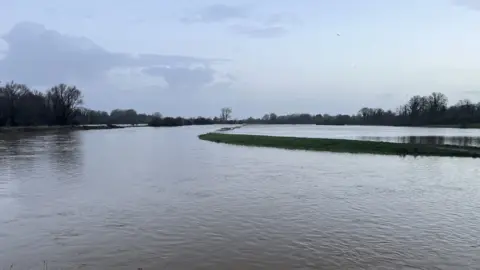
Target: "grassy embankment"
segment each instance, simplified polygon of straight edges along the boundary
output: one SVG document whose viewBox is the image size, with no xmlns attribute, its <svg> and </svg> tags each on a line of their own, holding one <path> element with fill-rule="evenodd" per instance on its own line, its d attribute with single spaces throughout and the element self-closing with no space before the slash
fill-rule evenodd
<svg viewBox="0 0 480 270">
<path fill-rule="evenodd" d="M 230 144 L 247 146 L 268 147 L 298 150 L 323 151 L 331 152 L 350 153 L 380 154 L 385 155 L 399 155 L 403 156 L 407 155 L 418 156 L 439 156 L 462 157 L 480 157 L 480 148 L 472 147 L 464 147 L 445 145 L 437 145 L 417 144 L 365 141 L 342 139 L 308 138 L 268 136 L 231 134 L 214 132 L 205 134 L 199 135 L 199 139 L 213 142 Z"/>
</svg>

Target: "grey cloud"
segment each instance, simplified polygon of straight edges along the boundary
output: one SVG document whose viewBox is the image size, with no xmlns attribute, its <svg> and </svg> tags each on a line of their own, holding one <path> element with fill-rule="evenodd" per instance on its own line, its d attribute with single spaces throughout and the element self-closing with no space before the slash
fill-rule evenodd
<svg viewBox="0 0 480 270">
<path fill-rule="evenodd" d="M 276 13 L 267 17 L 266 21 L 265 19 L 265 24 L 268 25 L 290 25 L 297 24 L 301 21 L 294 14 L 288 13 Z"/>
<path fill-rule="evenodd" d="M 283 36 L 289 32 L 289 28 L 295 24 L 296 24 L 300 21 L 292 14 L 282 13 L 275 13 L 267 17 L 263 20 L 257 23 L 248 23 L 232 25 L 230 28 L 233 32 L 253 38 L 274 38 Z"/>
<path fill-rule="evenodd" d="M 473 95 L 480 95 L 480 90 L 467 90 L 463 91 L 464 94 Z"/>
<path fill-rule="evenodd" d="M 207 65 L 217 63 L 228 62 L 228 59 L 210 58 L 201 58 L 185 56 L 177 55 L 166 55 L 150 54 L 146 54 L 132 55 L 124 54 L 123 57 L 127 59 L 123 63 L 129 66 L 148 66 L 163 65 L 186 66 L 194 64 Z"/>
<path fill-rule="evenodd" d="M 7 52 L 8 50 L 8 45 L 4 40 L 0 39 L 0 56 L 3 56 L 3 54 Z M 2 57 L 0 57 L 1 60 Z"/>
<path fill-rule="evenodd" d="M 274 38 L 283 36 L 287 34 L 292 26 L 299 23 L 299 21 L 293 14 L 283 13 L 275 13 L 257 22 L 253 22 L 240 24 L 231 25 L 230 29 L 235 33 L 247 36 L 251 38 Z"/>
<path fill-rule="evenodd" d="M 214 4 L 198 10 L 181 19 L 182 22 L 187 23 L 206 23 L 223 22 L 235 20 L 234 24 L 226 27 L 234 33 L 253 38 L 272 38 L 282 36 L 289 32 L 289 27 L 299 22 L 299 20 L 293 14 L 285 13 L 276 13 L 265 16 L 254 16 L 252 9 L 246 6 L 235 6 L 220 4 Z"/>
<path fill-rule="evenodd" d="M 237 6 L 221 4 L 213 4 L 215 5 L 210 5 L 195 11 L 188 15 L 182 18 L 181 21 L 185 23 L 203 23 L 224 22 L 228 20 L 235 19 L 243 19 L 249 17 L 250 11 L 248 7 L 244 6 Z"/>
<path fill-rule="evenodd" d="M 164 78 L 170 88 L 178 90 L 191 90 L 192 88 L 201 87 L 205 86 L 213 82 L 215 78 L 215 71 L 208 67 L 184 68 L 177 68 L 163 67 L 160 66 L 156 67 L 152 67 L 143 69 L 143 73 L 153 76 L 159 76 Z"/>
<path fill-rule="evenodd" d="M 452 1 L 454 5 L 463 6 L 471 9 L 480 10 L 480 1 L 476 0 L 452 0 Z"/>
<path fill-rule="evenodd" d="M 164 65 L 168 65 L 171 69 L 170 73 L 165 73 L 164 76 L 172 76 L 173 71 L 176 75 L 191 83 L 192 88 L 201 86 L 202 81 L 198 79 L 196 74 L 186 69 L 193 65 L 202 65 L 207 67 L 211 64 L 227 60 L 219 59 L 209 59 L 185 56 L 173 55 L 144 54 L 134 55 L 109 52 L 88 39 L 65 35 L 55 31 L 46 29 L 43 25 L 29 22 L 23 22 L 14 26 L 9 33 L 2 36 L 3 40 L 7 43 L 8 50 L 0 60 L 0 80 L 16 80 L 31 85 L 50 85 L 62 82 L 71 83 L 93 84 L 104 82 L 109 72 L 114 69 L 122 68 L 126 69 L 143 68 Z M 209 71 L 215 73 L 214 69 Z"/>
<path fill-rule="evenodd" d="M 231 28 L 234 32 L 240 34 L 253 38 L 270 38 L 279 37 L 284 35 L 288 32 L 287 29 L 281 26 L 259 26 L 239 25 L 235 25 L 231 26 Z"/>
</svg>

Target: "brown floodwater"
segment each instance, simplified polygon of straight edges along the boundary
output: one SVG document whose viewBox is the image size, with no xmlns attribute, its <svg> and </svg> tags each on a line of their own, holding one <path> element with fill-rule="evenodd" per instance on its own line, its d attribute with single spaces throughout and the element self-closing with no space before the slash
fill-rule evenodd
<svg viewBox="0 0 480 270">
<path fill-rule="evenodd" d="M 295 151 L 225 145 L 198 140 L 196 135 L 219 128 L 211 127 L 141 128 L 0 136 L 0 269 L 8 269 L 12 263 L 15 269 L 43 269 L 43 261 L 47 261 L 49 269 L 241 269 L 480 269 L 480 163 L 477 159 L 432 157 L 422 158 Z M 364 127 L 335 127 L 333 131 L 321 126 L 300 127 L 282 126 L 283 133 L 328 133 L 334 136 L 370 136 Z M 248 132 L 261 134 L 277 132 L 275 127 L 249 127 Z M 393 135 L 389 128 L 378 128 L 373 132 L 376 136 Z M 469 131 L 452 130 L 454 136 L 473 136 Z M 444 136 L 442 129 L 434 129 L 426 135 Z M 400 136 L 409 135 L 410 131 L 401 129 Z"/>
</svg>

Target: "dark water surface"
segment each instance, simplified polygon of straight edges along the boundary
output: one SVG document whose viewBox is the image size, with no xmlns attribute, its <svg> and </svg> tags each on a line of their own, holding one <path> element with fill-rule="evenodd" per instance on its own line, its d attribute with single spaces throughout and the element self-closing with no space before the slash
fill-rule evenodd
<svg viewBox="0 0 480 270">
<path fill-rule="evenodd" d="M 116 130 L 81 131 L 70 133 L 0 137 L 0 269 L 8 269 L 13 262 L 15 269 L 42 269 L 44 259 L 49 262 L 49 269 L 221 269 L 480 269 L 480 167 L 477 159 L 455 158 L 422 158 L 293 151 L 263 148 L 250 148 L 212 143 L 198 140 L 197 135 L 217 128 L 213 127 L 184 127 L 180 128 L 136 128 Z M 282 127 L 282 132 L 327 133 L 338 137 L 375 136 L 381 137 L 410 136 L 412 132 L 407 129 L 376 128 L 373 132 L 361 127 L 330 130 L 326 127 Z M 245 127 L 245 132 L 263 132 L 278 135 L 277 127 Z M 450 129 L 450 136 L 471 137 L 478 131 Z M 441 136 L 442 129 L 432 129 L 430 136 Z"/>
</svg>

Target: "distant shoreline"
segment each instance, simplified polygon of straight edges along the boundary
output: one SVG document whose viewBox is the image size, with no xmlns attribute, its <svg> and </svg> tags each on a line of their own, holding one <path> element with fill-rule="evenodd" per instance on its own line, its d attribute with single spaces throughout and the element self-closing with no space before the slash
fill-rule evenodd
<svg viewBox="0 0 480 270">
<path fill-rule="evenodd" d="M 66 126 L 22 126 L 4 127 L 0 127 L 0 133 L 28 132 L 51 131 L 58 131 L 81 130 L 99 130 L 118 129 L 138 127 L 146 127 L 146 125 L 125 126 L 115 125 L 108 125 L 82 125 L 74 126 L 70 125 Z"/>
<path fill-rule="evenodd" d="M 476 123 L 464 125 L 459 124 L 455 125 L 373 125 L 375 124 L 367 125 L 348 125 L 344 124 L 340 125 L 330 124 L 318 124 L 318 123 L 314 125 L 321 126 L 365 126 L 386 127 L 400 127 L 427 128 L 445 128 L 466 129 L 480 129 L 480 123 Z"/>
<path fill-rule="evenodd" d="M 124 124 L 120 125 L 106 124 L 100 124 L 98 125 L 70 125 L 60 126 L 56 125 L 48 126 L 0 126 L 0 133 L 30 132 L 51 131 L 62 131 L 93 130 L 99 130 L 118 129 L 140 127 L 156 127 L 145 124 L 137 125 L 130 125 Z M 465 129 L 475 129 L 480 128 L 480 123 L 461 127 L 460 125 L 442 125 L 420 126 L 402 126 L 398 125 L 394 126 L 384 125 L 344 125 L 322 124 L 290 124 L 258 123 L 243 123 L 245 124 L 222 128 L 216 131 L 227 131 L 240 128 L 249 125 L 249 126 L 260 125 L 286 125 L 284 126 L 293 125 L 291 126 L 301 125 L 333 126 L 362 126 L 369 127 L 367 126 L 378 127 L 402 127 L 425 128 L 442 128 Z M 189 126 L 191 125 L 159 125 L 158 127 L 174 127 Z M 215 124 L 207 124 L 211 126 Z"/>
<path fill-rule="evenodd" d="M 310 138 L 270 136 L 256 135 L 233 134 L 213 132 L 199 135 L 199 139 L 213 142 L 245 146 L 265 147 L 298 150 L 334 152 L 342 153 L 363 154 L 397 155 L 402 156 L 410 155 L 411 156 L 433 156 L 456 157 L 470 157 L 475 158 L 480 157 L 480 148 L 472 147 L 465 147 L 446 145 L 413 144 L 409 143 L 398 143 L 375 141 L 367 141 L 344 139 Z"/>
</svg>

